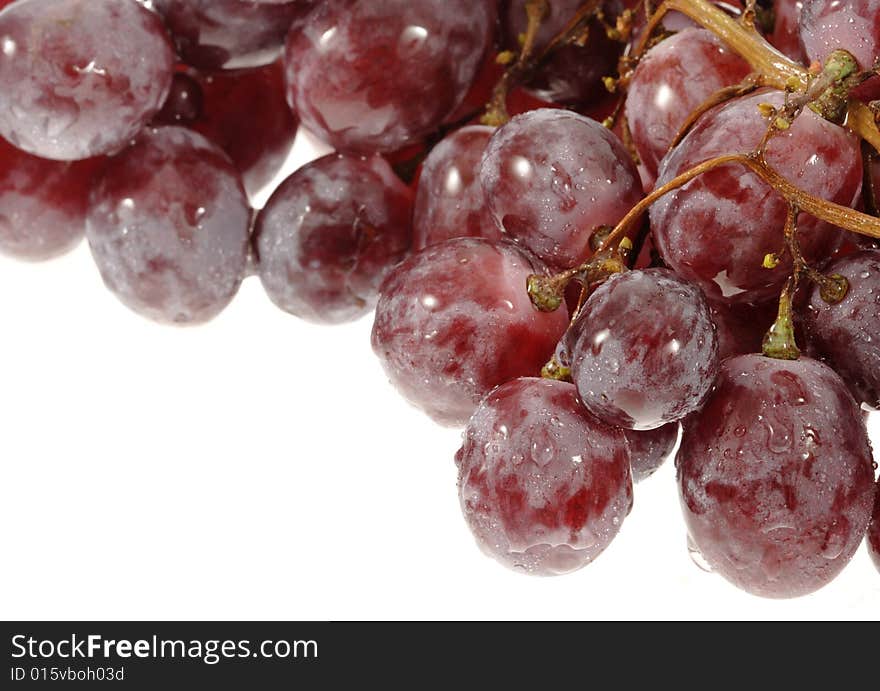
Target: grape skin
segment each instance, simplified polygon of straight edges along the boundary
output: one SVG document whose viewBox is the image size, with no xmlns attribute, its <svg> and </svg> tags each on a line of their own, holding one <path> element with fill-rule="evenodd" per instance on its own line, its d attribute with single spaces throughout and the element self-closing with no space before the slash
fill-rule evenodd
<svg viewBox="0 0 880 691">
<path fill-rule="evenodd" d="M 869 528 L 867 539 L 869 553 L 876 567 L 880 572 L 880 481 L 878 481 L 876 496 L 872 522 Z"/>
<path fill-rule="evenodd" d="M 826 364 L 804 357 L 796 361 L 775 360 L 755 354 L 725 360 L 713 391 L 701 412 L 685 420 L 682 444 L 676 461 L 684 514 L 691 537 L 712 569 L 747 592 L 766 597 L 794 597 L 810 593 L 831 581 L 850 560 L 866 532 L 874 501 L 874 482 L 871 452 L 861 412 L 841 379 Z"/>
<path fill-rule="evenodd" d="M 856 59 L 863 70 L 871 69 L 880 59 L 880 5 L 874 0 L 805 0 L 800 19 L 799 28 L 800 37 L 809 59 L 823 63 L 829 54 L 836 49 L 848 50 Z"/>
<path fill-rule="evenodd" d="M 818 286 L 813 286 L 804 316 L 806 332 L 811 348 L 842 377 L 858 401 L 880 409 L 880 250 L 866 250 L 836 260 L 825 270 L 829 275 L 840 274 L 849 281 L 849 291 L 841 302 L 829 305 L 820 296 Z"/>
<path fill-rule="evenodd" d="M 203 76 L 200 80 L 204 99 L 202 116 L 189 126 L 221 147 L 231 158 L 241 174 L 246 191 L 252 199 L 276 177 L 293 147 L 299 122 L 284 100 L 284 79 L 282 65 L 278 62 L 261 68 L 220 72 Z"/>
<path fill-rule="evenodd" d="M 708 306 L 698 288 L 685 282 L 666 269 L 628 271 L 610 278 L 591 295 L 574 325 L 570 337 L 572 378 L 587 409 L 608 424 L 636 430 L 651 430 L 676 421 L 698 409 L 709 392 L 718 367 L 716 334 Z"/>
<path fill-rule="evenodd" d="M 479 166 L 486 147 L 495 129 L 490 127 L 476 125 L 461 128 L 443 139 L 431 152 L 425 161 L 419 180 L 413 220 L 414 237 L 413 246 L 417 250 L 452 238 L 470 236 L 496 240 L 502 237 L 488 209 L 479 180 Z"/>
<path fill-rule="evenodd" d="M 490 45 L 496 11 L 493 3 L 483 0 L 385 0 L 381 3 L 350 0 L 323 0 L 304 22 L 294 27 L 289 36 L 285 53 L 288 99 L 309 129 L 340 151 L 391 152 L 412 143 L 434 130 L 463 100 Z"/>
<path fill-rule="evenodd" d="M 254 239 L 259 275 L 269 296 L 281 309 L 314 322 L 331 324 L 352 321 L 368 313 L 375 305 L 380 284 L 389 271 L 405 257 L 411 245 L 412 192 L 395 175 L 388 163 L 380 157 L 364 158 L 331 154 L 308 164 L 289 177 L 274 193 L 255 222 Z"/>
<path fill-rule="evenodd" d="M 778 304 L 772 301 L 761 305 L 741 304 L 727 304 L 708 301 L 709 307 L 716 330 L 719 347 L 719 362 L 733 356 L 761 352 L 763 339 L 778 315 Z"/>
<path fill-rule="evenodd" d="M 486 200 L 498 226 L 553 268 L 562 269 L 579 264 L 591 256 L 590 239 L 596 226 L 616 224 L 642 197 L 641 183 L 635 166 L 623 145 L 609 130 L 593 120 L 569 111 L 549 109 L 539 109 L 517 116 L 497 131 L 490 142 L 481 165 L 480 178 Z"/>
<path fill-rule="evenodd" d="M 188 65 L 205 70 L 238 69 L 267 65 L 278 58 L 288 31 L 294 21 L 303 17 L 311 5 L 304 0 L 290 0 L 273 3 L 258 3 L 251 0 L 153 0 L 153 4 L 164 20 L 173 36 L 180 56 Z"/>
<path fill-rule="evenodd" d="M 653 475 L 663 464 L 673 451 L 678 438 L 679 423 L 672 423 L 650 431 L 623 430 L 629 449 L 633 482 L 638 483 Z"/>
<path fill-rule="evenodd" d="M 572 384 L 525 377 L 500 386 L 485 398 L 466 427 L 463 444 L 456 457 L 459 473 L 459 497 L 464 517 L 482 551 L 506 566 L 531 575 L 558 575 L 578 569 L 593 561 L 611 543 L 632 506 L 632 492 L 627 445 L 621 431 L 600 423 L 580 406 Z"/>
<path fill-rule="evenodd" d="M 749 65 L 719 39 L 705 29 L 687 28 L 652 47 L 637 66 L 628 90 L 626 101 L 627 118 L 633 141 L 640 159 L 652 177 L 656 178 L 659 165 L 677 133 L 692 112 L 723 87 L 740 83 L 751 72 Z"/>
<path fill-rule="evenodd" d="M 95 261 L 108 288 L 128 307 L 142 315 L 162 323 L 197 324 L 213 318 L 231 301 L 244 277 L 247 263 L 250 210 L 237 172 L 225 153 L 199 134 L 179 127 L 146 129 L 132 146 L 112 159 L 93 190 L 87 220 L 87 236 Z"/>
<path fill-rule="evenodd" d="M 532 306 L 525 287 L 529 275 L 542 272 L 542 266 L 510 241 L 494 242 L 478 238 L 457 238 L 429 247 L 409 258 L 389 274 L 381 288 L 372 337 L 373 348 L 392 382 L 410 402 L 441 424 L 455 426 L 465 423 L 483 397 L 493 388 L 516 377 L 536 375 L 550 358 L 569 321 L 564 308 L 552 313 L 541 313 Z"/>
<path fill-rule="evenodd" d="M 800 17 L 805 0 L 777 0 L 774 4 L 774 12 L 775 20 L 773 33 L 770 37 L 770 41 L 774 47 L 796 62 L 803 64 L 808 61 L 806 53 L 800 40 L 799 29 Z"/>
<path fill-rule="evenodd" d="M 783 228 L 787 212 L 787 203 L 751 172 L 734 163 L 706 172 L 652 205 L 650 219 L 657 248 L 666 264 L 686 279 L 696 282 L 710 300 L 727 304 L 760 303 L 776 299 L 792 268 L 787 254 L 773 271 L 762 267 L 766 254 L 778 253 L 784 244 Z M 861 186 L 861 156 L 857 140 L 843 129 L 828 122 L 807 108 L 786 131 L 772 138 L 767 150 L 767 162 L 800 188 L 816 196 L 850 207 L 857 200 Z M 783 94 L 773 91 L 763 91 L 735 100 L 703 116 L 682 142 L 662 160 L 657 186 L 717 155 L 749 152 L 758 145 L 768 125 L 758 110 L 759 104 L 782 105 Z M 832 254 L 841 242 L 840 230 L 801 213 L 798 237 L 807 260 L 816 263 Z"/>
<path fill-rule="evenodd" d="M 73 163 L 47 160 L 32 156 L 0 139 L 0 252 L 21 260 L 42 261 L 57 257 L 74 248 L 81 240 L 85 231 L 85 219 L 91 182 L 103 163 L 102 159 L 92 159 Z"/>
<path fill-rule="evenodd" d="M 19 148 L 39 157 L 61 160 L 79 160 L 109 153 L 124 146 L 160 110 L 172 81 L 173 50 L 158 17 L 132 0 L 21 0 L 0 13 L 0 135 Z"/>
</svg>

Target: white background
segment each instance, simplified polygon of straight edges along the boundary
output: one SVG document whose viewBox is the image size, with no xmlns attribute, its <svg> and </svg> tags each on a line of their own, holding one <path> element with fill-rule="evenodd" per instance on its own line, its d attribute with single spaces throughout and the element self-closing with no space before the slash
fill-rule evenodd
<svg viewBox="0 0 880 691">
<path fill-rule="evenodd" d="M 539 579 L 509 572 L 479 552 L 459 513 L 453 458 L 460 432 L 438 428 L 400 399 L 388 383 L 368 344 L 371 319 L 339 328 L 311 326 L 277 310 L 264 295 L 258 280 L 249 279 L 229 309 L 208 326 L 183 330 L 154 325 L 127 311 L 103 286 L 85 244 L 69 256 L 41 266 L 0 259 L 0 619 L 564 619 L 743 618 L 792 619 L 880 617 L 880 579 L 863 546 L 839 579 L 817 594 L 788 602 L 755 599 L 694 565 L 688 555 L 671 460 L 657 475 L 635 488 L 635 506 L 611 547 L 585 570 L 563 577 Z M 306 138 L 301 136 L 291 167 L 315 155 Z"/>
</svg>

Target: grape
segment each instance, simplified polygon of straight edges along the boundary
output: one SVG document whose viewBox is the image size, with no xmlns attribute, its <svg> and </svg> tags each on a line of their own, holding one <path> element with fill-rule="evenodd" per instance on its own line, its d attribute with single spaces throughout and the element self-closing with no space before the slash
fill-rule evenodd
<svg viewBox="0 0 880 691">
<path fill-rule="evenodd" d="M 651 178 L 656 178 L 659 164 L 690 114 L 721 88 L 740 83 L 750 72 L 749 65 L 706 29 L 687 28 L 655 45 L 640 62 L 633 75 L 626 98 L 627 118 L 635 147 Z"/>
<path fill-rule="evenodd" d="M 804 0 L 800 21 L 800 37 L 808 57 L 811 61 L 816 60 L 822 63 L 833 50 L 842 49 L 849 51 L 856 59 L 863 70 L 871 69 L 880 59 L 880 4 L 875 0 Z"/>
<path fill-rule="evenodd" d="M 283 310 L 318 323 L 341 323 L 359 318 L 371 310 L 376 303 L 379 286 L 387 273 L 406 256 L 411 244 L 412 193 L 396 176 L 386 161 L 377 156 L 368 159 L 332 154 L 312 162 L 289 177 L 275 192 L 256 220 L 254 242 L 258 258 L 259 275 L 271 299 Z"/>
<path fill-rule="evenodd" d="M 294 21 L 303 17 L 311 3 L 300 0 L 272 3 L 258 3 L 251 0 L 153 0 L 153 5 L 163 17 L 174 38 L 179 55 L 190 66 L 208 70 L 244 68 L 270 64 L 279 56 L 287 33 Z"/>
<path fill-rule="evenodd" d="M 690 536 L 712 569 L 746 591 L 766 597 L 791 597 L 807 594 L 830 582 L 852 557 L 867 529 L 874 500 L 873 472 L 870 448 L 860 410 L 840 378 L 828 366 L 806 357 L 795 361 L 774 360 L 755 354 L 725 360 L 713 391 L 702 411 L 685 421 L 681 447 L 676 461 L 684 513 Z"/>
<path fill-rule="evenodd" d="M 87 236 L 94 257 L 106 285 L 124 304 L 142 315 L 163 323 L 190 324 L 206 321 L 218 314 L 234 297 L 246 270 L 250 211 L 239 177 L 225 153 L 198 134 L 176 126 L 145 130 L 132 146 L 113 158 L 92 193 L 87 221 Z"/>
<path fill-rule="evenodd" d="M 462 128 L 448 136 L 435 147 L 425 161 L 419 182 L 413 221 L 414 231 L 414 248 L 419 249 L 456 237 L 470 236 L 500 239 L 501 234 L 487 208 L 478 176 L 480 162 L 487 144 L 495 130 L 491 127 L 471 126 Z"/>
<path fill-rule="evenodd" d="M 584 46 L 573 43 L 557 48 L 529 83 L 528 87 L 538 98 L 555 103 L 572 104 L 586 103 L 607 94 L 601 78 L 616 74 L 617 62 L 622 50 L 622 44 L 609 39 L 604 26 L 594 18 L 587 24 L 588 38 Z M 548 12 L 542 23 L 535 42 L 535 54 L 539 55 L 557 34 L 564 30 L 577 11 L 583 4 L 583 0 L 550 0 Z M 527 25 L 526 0 L 510 0 L 506 13 L 502 14 L 504 42 L 508 49 L 518 51 L 520 46 L 519 39 L 526 31 Z M 605 2 L 607 19 L 612 26 L 621 9 L 618 2 Z"/>
<path fill-rule="evenodd" d="M 643 481 L 655 473 L 673 451 L 678 438 L 679 423 L 672 423 L 650 431 L 623 430 L 628 444 L 633 480 L 635 482 Z"/>
<path fill-rule="evenodd" d="M 153 125 L 189 125 L 201 117 L 204 109 L 204 95 L 201 85 L 194 75 L 184 71 L 179 71 L 174 74 L 170 90 L 161 110 L 153 120 Z"/>
<path fill-rule="evenodd" d="M 221 147 L 231 158 L 240 172 L 247 191 L 252 198 L 274 179 L 284 164 L 293 146 L 298 126 L 297 120 L 284 99 L 283 72 L 279 62 L 259 69 L 221 72 L 203 77 L 201 83 L 204 99 L 203 115 L 190 126 Z"/>
<path fill-rule="evenodd" d="M 572 378 L 587 409 L 606 423 L 634 430 L 650 430 L 678 420 L 698 409 L 709 392 L 718 366 L 716 334 L 707 303 L 698 288 L 682 280 L 666 269 L 645 269 L 618 274 L 607 281 L 590 296 L 572 329 L 571 340 Z"/>
<path fill-rule="evenodd" d="M 727 164 L 702 175 L 654 203 L 649 214 L 657 248 L 666 264 L 686 279 L 696 282 L 711 300 L 728 304 L 761 303 L 777 297 L 792 268 L 787 254 L 774 270 L 763 268 L 765 255 L 779 252 L 784 245 L 783 228 L 788 204 L 752 173 L 737 164 Z M 767 150 L 767 162 L 805 192 L 848 206 L 856 200 L 861 186 L 861 156 L 857 140 L 842 129 L 807 108 L 788 129 L 772 139 Z M 762 91 L 733 101 L 705 115 L 683 141 L 662 160 L 657 186 L 717 155 L 749 152 L 758 145 L 768 125 L 758 110 L 759 103 L 780 107 L 785 96 L 776 91 Z M 804 214 L 800 216 L 798 237 L 807 260 L 815 262 L 830 255 L 842 242 L 839 230 Z"/>
<path fill-rule="evenodd" d="M 799 30 L 799 20 L 805 0 L 775 0 L 774 9 L 775 20 L 773 32 L 770 38 L 771 44 L 784 54 L 796 62 L 801 63 L 807 63 L 807 56 L 800 41 Z"/>
<path fill-rule="evenodd" d="M 46 160 L 32 156 L 0 139 L 0 251 L 16 258 L 33 261 L 47 260 L 63 254 L 78 244 L 83 237 L 88 199 L 91 182 L 102 164 L 102 160 L 94 159 L 72 163 Z"/>
<path fill-rule="evenodd" d="M 610 544 L 633 505 L 627 445 L 621 431 L 602 424 L 579 405 L 574 387 L 568 383 L 524 377 L 504 384 L 485 397 L 467 426 L 462 447 L 455 456 L 459 471 L 459 499 L 467 523 L 482 550 L 506 566 L 533 575 L 560 575 L 589 564 Z"/>
<path fill-rule="evenodd" d="M 0 135 L 16 146 L 43 159 L 78 160 L 112 152 L 126 144 L 159 110 L 171 85 L 174 53 L 158 17 L 132 0 L 21 0 L 0 13 Z"/>
<path fill-rule="evenodd" d="M 880 482 L 878 482 L 876 497 L 872 521 L 870 525 L 867 538 L 869 553 L 877 569 L 880 570 Z"/>
<path fill-rule="evenodd" d="M 497 131 L 490 142 L 481 165 L 480 177 L 487 203 L 500 227 L 554 268 L 563 268 L 581 263 L 591 255 L 590 240 L 593 230 L 601 224 L 614 225 L 641 199 L 642 191 L 638 173 L 624 146 L 612 133 L 594 120 L 564 110 L 540 109 L 516 117 Z"/>
<path fill-rule="evenodd" d="M 849 281 L 850 288 L 845 298 L 837 304 L 828 304 L 820 298 L 818 286 L 813 288 L 804 317 L 807 335 L 811 348 L 834 368 L 849 386 L 857 400 L 880 409 L 880 250 L 866 250 L 837 260 L 828 267 L 829 274 L 840 274 Z"/>
<path fill-rule="evenodd" d="M 459 237 L 427 248 L 404 261 L 382 284 L 372 336 L 373 348 L 394 385 L 414 404 L 443 425 L 461 425 L 470 417 L 480 400 L 494 387 L 518 377 L 537 374 L 550 358 L 569 321 L 564 308 L 552 313 L 540 313 L 532 305 L 526 291 L 527 276 L 541 272 L 541 266 L 511 242 Z"/>
<path fill-rule="evenodd" d="M 778 303 L 772 302 L 759 305 L 743 304 L 727 304 L 720 302 L 708 301 L 712 319 L 716 327 L 719 349 L 719 361 L 733 356 L 761 352 L 763 339 L 778 315 Z"/>
<path fill-rule="evenodd" d="M 309 129 L 340 150 L 391 152 L 428 134 L 463 100 L 490 45 L 495 12 L 494 4 L 485 0 L 387 0 L 378 3 L 354 0 L 323 0 L 303 24 L 291 30 L 285 53 L 288 99 Z"/>
</svg>

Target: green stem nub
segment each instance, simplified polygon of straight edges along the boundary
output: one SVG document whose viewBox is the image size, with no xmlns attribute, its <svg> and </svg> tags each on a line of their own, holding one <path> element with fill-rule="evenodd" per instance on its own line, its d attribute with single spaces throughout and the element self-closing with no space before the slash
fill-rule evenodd
<svg viewBox="0 0 880 691">
<path fill-rule="evenodd" d="M 858 81 L 851 80 L 858 75 L 859 66 L 854 56 L 846 50 L 839 49 L 832 52 L 826 60 L 823 71 L 823 77 L 831 80 L 831 84 L 809 107 L 825 119 L 836 124 L 841 124 L 845 121 L 848 110 L 849 94 L 853 87 L 858 85 Z"/>
<path fill-rule="evenodd" d="M 762 349 L 764 355 L 771 358 L 785 360 L 797 360 L 800 355 L 800 350 L 796 343 L 795 332 L 792 315 L 790 292 L 787 286 L 780 299 L 778 317 L 764 337 Z"/>
<path fill-rule="evenodd" d="M 527 282 L 527 290 L 530 298 L 534 306 L 541 312 L 553 312 L 560 308 L 564 299 L 564 294 L 565 284 L 560 282 L 557 276 L 530 275 Z"/>
<path fill-rule="evenodd" d="M 541 374 L 542 378 L 558 381 L 571 381 L 571 369 L 559 363 L 554 355 L 551 359 L 542 369 Z"/>
</svg>

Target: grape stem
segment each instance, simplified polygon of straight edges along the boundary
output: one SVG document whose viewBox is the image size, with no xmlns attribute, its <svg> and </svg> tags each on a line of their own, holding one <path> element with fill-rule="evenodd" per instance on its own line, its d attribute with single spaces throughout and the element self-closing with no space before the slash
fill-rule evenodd
<svg viewBox="0 0 880 691">
<path fill-rule="evenodd" d="M 522 45 L 517 58 L 504 73 L 496 85 L 481 122 L 486 125 L 499 127 L 507 123 L 510 119 L 507 103 L 508 94 L 512 88 L 528 80 L 543 63 L 559 48 L 579 39 L 585 33 L 587 22 L 597 13 L 603 0 L 586 0 L 580 7 L 562 30 L 539 52 L 535 53 L 535 41 L 542 23 L 549 9 L 548 0 L 527 0 L 525 7 L 528 22 Z"/>
<path fill-rule="evenodd" d="M 762 75 L 763 83 L 780 90 L 806 90 L 812 78 L 810 72 L 773 48 L 756 33 L 712 4 L 709 0 L 665 0 L 651 18 L 641 36 L 635 55 L 641 55 L 647 47 L 652 33 L 669 11 L 678 11 L 713 33 L 748 62 L 756 73 Z M 850 98 L 848 104 L 845 125 L 850 131 L 868 142 L 880 152 L 880 133 L 872 111 L 858 99 Z"/>
<path fill-rule="evenodd" d="M 554 311 L 563 303 L 565 287 L 576 277 L 583 282 L 594 282 L 626 268 L 616 268 L 622 263 L 620 257 L 633 248 L 627 235 L 632 227 L 653 204 L 665 195 L 682 187 L 699 176 L 723 165 L 738 164 L 748 168 L 778 193 L 791 205 L 821 220 L 844 229 L 870 237 L 880 238 L 880 219 L 844 206 L 816 197 L 794 186 L 768 163 L 760 150 L 747 154 L 727 154 L 710 159 L 697 165 L 654 190 L 628 212 L 603 241 L 593 257 L 584 264 L 551 276 L 534 275 L 529 278 L 528 291 L 535 307 L 542 311 Z"/>
</svg>

